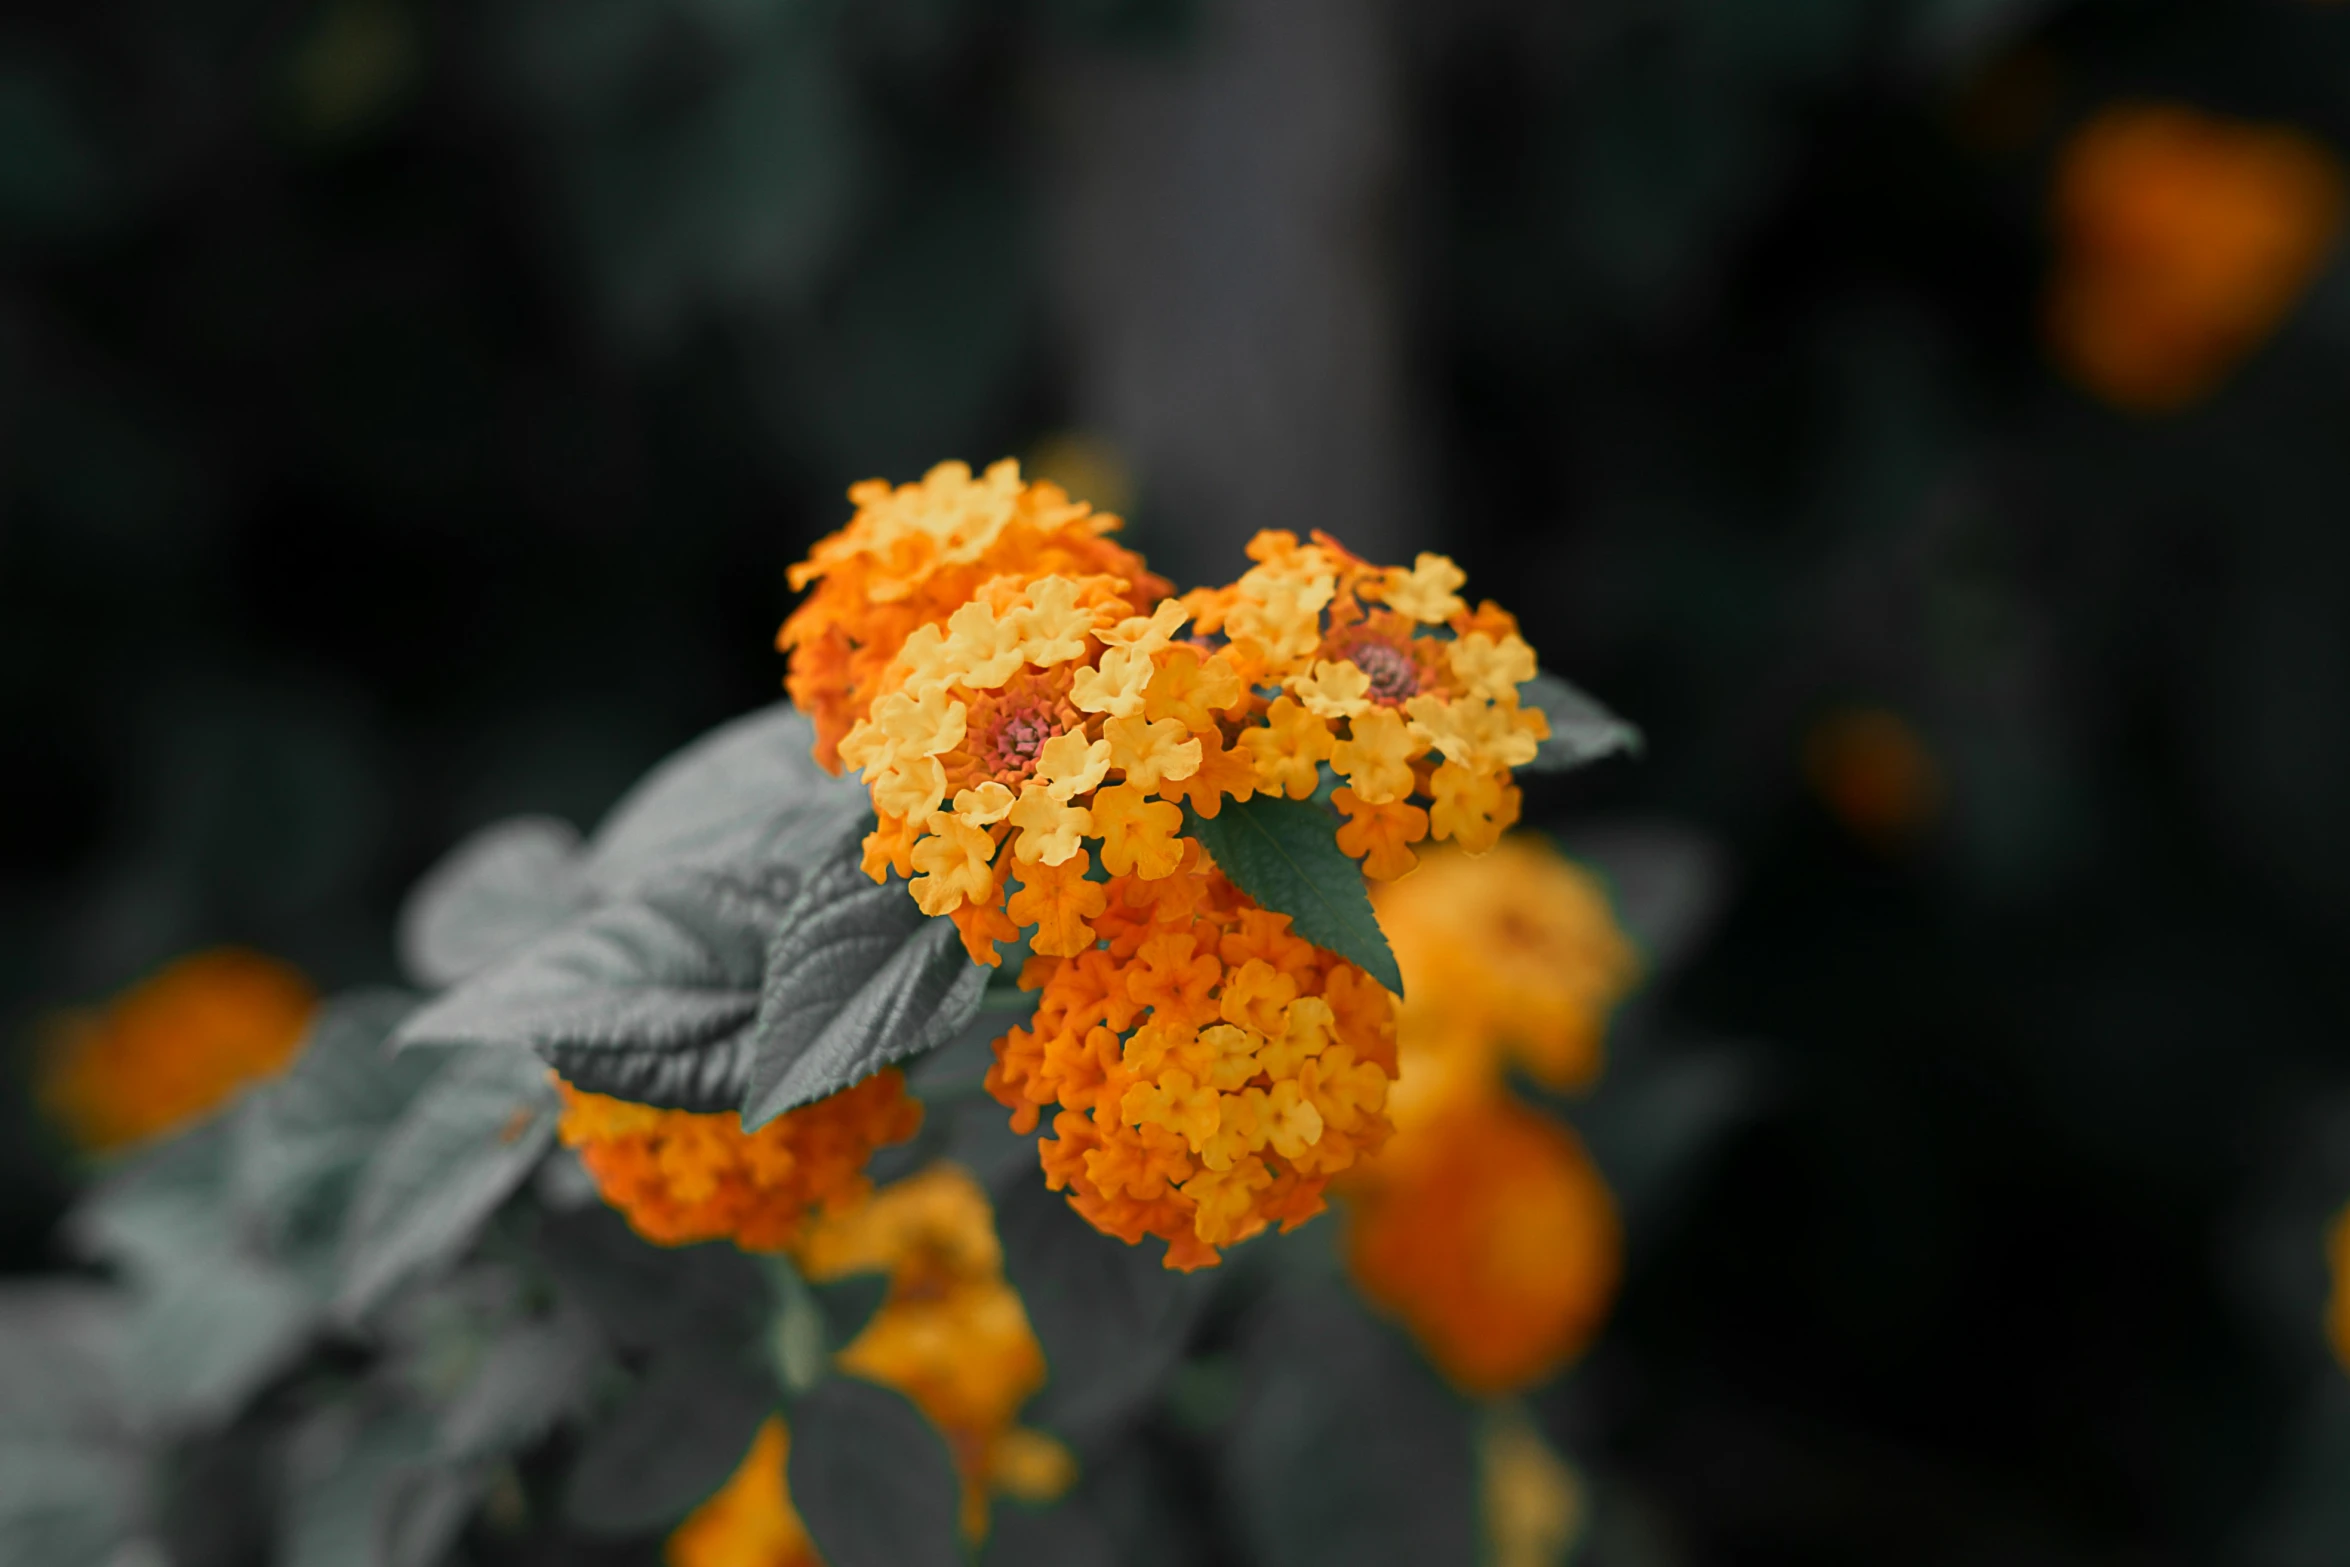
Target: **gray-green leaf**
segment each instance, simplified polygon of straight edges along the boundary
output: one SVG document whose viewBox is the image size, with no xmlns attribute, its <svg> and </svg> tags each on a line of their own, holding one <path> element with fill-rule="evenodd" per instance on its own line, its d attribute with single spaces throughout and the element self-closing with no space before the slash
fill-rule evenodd
<svg viewBox="0 0 2350 1567">
<path fill-rule="evenodd" d="M 1245 802 L 1226 800 L 1214 820 L 1203 819 L 1186 807 L 1187 831 L 1198 838 L 1230 880 L 1261 907 L 1290 915 L 1294 933 L 1359 965 L 1389 990 L 1400 995 L 1404 986 L 1397 963 L 1372 910 L 1360 865 L 1336 846 L 1337 819 L 1311 803 L 1261 795 Z"/>
<path fill-rule="evenodd" d="M 362 1171 L 343 1241 L 337 1309 L 347 1320 L 359 1317 L 399 1284 L 453 1257 L 539 1160 L 552 1138 L 558 1100 L 543 1065 L 534 1058 L 499 1049 L 455 1053 L 405 1111 Z"/>
<path fill-rule="evenodd" d="M 1536 759 L 1515 770 L 1522 773 L 1568 771 L 1618 752 L 1637 753 L 1644 743 L 1639 729 L 1616 716 L 1590 696 L 1556 676 L 1543 671 L 1519 687 L 1520 705 L 1541 710 L 1550 722 L 1551 736 L 1541 743 Z"/>
<path fill-rule="evenodd" d="M 517 951 L 579 913 L 591 899 L 579 867 L 580 839 L 572 825 L 552 817 L 524 816 L 490 824 L 465 839 L 419 881 L 401 910 L 397 942 L 403 967 L 418 984 L 437 989 L 452 985 Z"/>
<path fill-rule="evenodd" d="M 793 1405 L 787 1488 L 821 1556 L 833 1567 L 960 1567 L 959 1486 L 945 1443 L 933 1426 L 900 1394 L 853 1377 L 834 1374 L 801 1396 Z"/>
<path fill-rule="evenodd" d="M 942 1045 L 976 1014 L 990 970 L 969 961 L 952 920 L 923 915 L 900 880 L 874 884 L 859 867 L 855 835 L 842 834 L 828 859 L 814 871 L 768 952 L 744 1125 L 753 1130 L 787 1111 L 839 1091 L 887 1065 Z"/>
<path fill-rule="evenodd" d="M 722 1486 L 742 1460 L 763 1420 L 776 1409 L 777 1389 L 756 1362 L 703 1352 L 669 1356 L 659 1361 L 588 1441 L 565 1489 L 565 1516 L 583 1528 L 604 1533 L 638 1533 L 671 1526 Z"/>
</svg>

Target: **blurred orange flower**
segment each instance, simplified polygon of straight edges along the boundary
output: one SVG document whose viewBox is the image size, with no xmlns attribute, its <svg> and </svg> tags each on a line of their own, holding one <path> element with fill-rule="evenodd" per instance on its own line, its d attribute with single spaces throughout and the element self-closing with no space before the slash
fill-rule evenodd
<svg viewBox="0 0 2350 1567">
<path fill-rule="evenodd" d="M 2120 407 L 2146 412 L 2174 411 L 2203 397 L 2278 326 L 2332 253 L 2344 221 L 2344 173 L 2334 153 L 2300 130 L 2231 121 L 2176 104 L 2108 107 L 2077 132 L 2059 160 L 2052 199 L 2059 255 L 2047 298 L 2046 321 L 2054 353 L 2066 370 L 2094 392 Z"/>
<path fill-rule="evenodd" d="M 1515 1098 L 1506 1079 L 1514 1068 L 1552 1087 L 1582 1087 L 1598 1074 L 1606 1012 L 1635 980 L 1637 961 L 1593 878 L 1533 839 L 1510 839 L 1485 858 L 1440 851 L 1411 876 L 1375 890 L 1377 909 L 1407 981 L 1398 1027 L 1399 1078 L 1389 1100 L 1397 1130 L 1380 1158 L 1342 1176 L 1348 1264 L 1363 1294 L 1401 1319 L 1439 1369 L 1471 1393 L 1495 1394 L 1537 1382 L 1581 1352 L 1605 1315 L 1620 1272 L 1621 1233 L 1610 1194 L 1572 1131 Z"/>
<path fill-rule="evenodd" d="M 180 958 L 100 1008 L 66 1015 L 55 1022 L 44 1047 L 39 1092 L 44 1106 L 84 1148 L 112 1151 L 178 1128 L 228 1099 L 243 1086 L 281 1071 L 297 1053 L 317 1003 L 316 993 L 299 971 L 276 959 L 245 949 L 221 948 Z"/>
<path fill-rule="evenodd" d="M 991 1493 L 1044 1502 L 1061 1493 L 1075 1477 L 1075 1460 L 1055 1439 L 1015 1423 L 1018 1410 L 1046 1379 L 1046 1365 L 1017 1294 L 1003 1277 L 1001 1251 L 987 1197 L 960 1166 L 941 1164 L 814 1222 L 793 1251 L 805 1275 L 820 1283 L 867 1271 L 889 1274 L 889 1292 L 871 1320 L 837 1357 L 842 1369 L 894 1388 L 915 1402 L 943 1432 L 963 1482 L 963 1532 L 975 1542 L 986 1534 Z M 785 1469 L 791 1439 L 781 1416 L 767 1421 L 734 1477 L 672 1533 L 667 1548 L 668 1567 L 819 1567 L 819 1556 L 789 1498 Z"/>
<path fill-rule="evenodd" d="M 856 1203 L 870 1190 L 863 1168 L 876 1148 L 911 1138 L 921 1125 L 922 1105 L 905 1094 L 902 1073 L 888 1068 L 834 1095 L 801 1107 L 747 1134 L 733 1112 L 705 1114 L 659 1108 L 580 1091 L 563 1082 L 560 1136 L 578 1154 L 606 1201 L 621 1211 L 641 1237 L 664 1246 L 731 1238 L 744 1251 L 780 1251 L 799 1238 L 815 1209 L 835 1209 Z"/>
<path fill-rule="evenodd" d="M 1878 708 L 1846 708 L 1828 714 L 1815 723 L 1805 738 L 1803 760 L 1810 783 L 1824 805 L 1851 833 L 1884 846 L 1896 845 L 1927 827 L 1942 808 L 1943 781 L 1934 757 L 1919 732 L 1900 713 Z"/>
<path fill-rule="evenodd" d="M 2350 1369 L 2350 1208 L 2346 1208 L 2333 1222 L 2327 1237 L 2327 1248 L 2333 1283 L 2328 1303 L 2326 1324 L 2329 1340 L 2337 1357 L 2346 1369 Z"/>
</svg>

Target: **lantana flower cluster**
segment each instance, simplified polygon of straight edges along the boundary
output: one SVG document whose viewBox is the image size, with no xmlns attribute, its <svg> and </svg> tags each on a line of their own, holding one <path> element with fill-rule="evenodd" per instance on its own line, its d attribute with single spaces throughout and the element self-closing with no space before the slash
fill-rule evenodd
<svg viewBox="0 0 2350 1567">
<path fill-rule="evenodd" d="M 1470 1392 L 1501 1393 L 1541 1380 L 1582 1349 L 1605 1316 L 1621 1268 L 1619 1224 L 1607 1187 L 1572 1130 L 1516 1097 L 1507 1080 L 1514 1069 L 1556 1090 L 1586 1087 L 1598 1074 L 1607 1013 L 1637 978 L 1637 960 L 1594 879 L 1537 841 L 1512 838 L 1489 856 L 1436 855 L 1410 880 L 1378 889 L 1374 901 L 1407 983 L 1399 1030 L 1400 1078 L 1390 1106 L 1398 1131 L 1380 1158 L 1342 1177 L 1347 1260 L 1360 1290 L 1406 1325 L 1439 1368 Z"/>
<path fill-rule="evenodd" d="M 780 1252 L 801 1238 L 817 1213 L 853 1206 L 871 1191 L 863 1166 L 877 1148 L 909 1139 L 920 1129 L 923 1106 L 905 1093 L 902 1072 L 888 1068 L 840 1092 L 794 1110 L 747 1134 L 733 1112 L 707 1114 L 662 1108 L 581 1091 L 559 1081 L 563 1104 L 558 1135 L 578 1156 L 606 1201 L 621 1212 L 641 1237 L 669 1247 L 725 1239 L 750 1252 Z"/>
<path fill-rule="evenodd" d="M 174 1131 L 226 1102 L 250 1084 L 279 1073 L 297 1056 L 319 1001 L 303 974 L 276 958 L 241 948 L 218 948 L 181 957 L 102 1006 L 64 1015 L 51 1023 L 45 1040 L 39 1093 L 46 1108 L 81 1146 L 96 1153 L 118 1150 Z"/>
<path fill-rule="evenodd" d="M 1002 1254 L 985 1194 L 967 1172 L 949 1163 L 876 1192 L 870 1200 L 819 1219 L 793 1250 L 804 1273 L 819 1281 L 879 1270 L 891 1278 L 885 1302 L 839 1357 L 841 1368 L 897 1389 L 915 1402 L 945 1435 L 963 1484 L 963 1532 L 974 1541 L 985 1535 L 991 1494 L 1045 1502 L 1075 1479 L 1074 1458 L 1051 1436 L 1016 1424 L 1018 1411 L 1046 1380 L 1046 1364 L 1016 1292 L 1004 1278 Z M 820 1567 L 820 1559 L 790 1499 L 785 1473 L 791 1436 L 782 1417 L 768 1419 L 735 1476 L 672 1533 L 666 1555 L 671 1567 Z"/>
<path fill-rule="evenodd" d="M 1101 885 L 1092 928 L 1102 942 L 1070 957 L 1031 957 L 1019 983 L 1042 994 L 1033 1021 L 998 1040 L 986 1088 L 1012 1111 L 1015 1131 L 1034 1131 L 1045 1107 L 1060 1107 L 1039 1150 L 1048 1184 L 1096 1227 L 1135 1245 L 1148 1233 L 1167 1241 L 1166 1266 L 1186 1271 L 1218 1262 L 1220 1250 L 1278 1222 L 1285 1231 L 1320 1213 L 1328 1179 L 1378 1150 L 1393 1130 L 1384 1110 L 1396 1063 L 1392 998 L 1357 966 L 1290 933 L 1288 916 L 1254 906 L 1215 870 L 1193 863 L 1164 878 L 1122 874 Z"/>
<path fill-rule="evenodd" d="M 1308 799 L 1332 776 L 1340 847 L 1380 880 L 1409 872 L 1424 839 L 1488 849 L 1520 811 L 1510 769 L 1532 760 L 1548 724 L 1517 692 L 1535 673 L 1535 656 L 1505 611 L 1459 598 L 1464 575 L 1445 557 L 1424 553 L 1412 568 L 1373 567 L 1324 536 L 1263 532 L 1248 547 L 1254 566 L 1233 584 L 1175 598 L 1133 558 L 1074 528 L 1111 529 L 1116 518 L 1076 515 L 1049 485 L 1017 487 L 1017 470 L 1000 463 L 978 484 L 952 465 L 898 491 L 860 485 L 858 516 L 795 570 L 794 582 L 824 582 L 785 626 L 795 700 L 817 705 L 822 736 L 864 702 L 846 731 L 818 743 L 820 761 L 856 768 L 870 788 L 879 823 L 865 844 L 868 873 L 904 875 L 924 912 L 954 917 L 975 960 L 998 963 L 997 945 L 1033 928 L 1033 951 L 1071 957 L 1095 945 L 1093 870 L 1159 881 L 1189 866 L 1184 807 L 1203 819 L 1260 793 Z M 1063 519 L 1040 548 L 1013 521 L 1027 515 Z M 849 585 L 878 583 L 894 596 L 850 603 Z"/>
</svg>

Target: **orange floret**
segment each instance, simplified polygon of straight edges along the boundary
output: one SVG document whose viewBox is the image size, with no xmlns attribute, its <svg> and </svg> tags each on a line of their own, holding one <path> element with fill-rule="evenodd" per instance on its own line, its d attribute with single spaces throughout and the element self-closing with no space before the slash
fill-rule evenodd
<svg viewBox="0 0 2350 1567">
<path fill-rule="evenodd" d="M 816 587 L 783 625 L 777 645 L 791 655 L 789 694 L 816 725 L 818 761 L 838 771 L 838 744 L 882 688 L 882 677 L 917 627 L 942 624 L 989 580 L 1008 571 L 1028 575 L 1106 576 L 1125 580 L 1144 602 L 1164 597 L 1169 586 L 1149 573 L 1138 556 L 1109 541 L 1121 520 L 1072 500 L 1052 482 L 1022 483 L 1015 461 L 996 462 L 975 479 L 964 463 L 940 463 L 918 483 L 894 487 L 879 479 L 858 483 L 848 494 L 858 510 L 848 526 L 821 541 L 789 575 L 794 590 Z"/>
<path fill-rule="evenodd" d="M 1519 1102 L 1507 1085 L 1514 1068 L 1560 1089 L 1587 1085 L 1598 1073 L 1606 1014 L 1636 977 L 1635 957 L 1595 880 L 1534 840 L 1512 839 L 1482 859 L 1440 850 L 1409 879 L 1376 887 L 1373 900 L 1407 982 L 1406 999 L 1395 1014 L 1398 1079 L 1386 1105 L 1397 1130 L 1378 1162 L 1347 1172 L 1338 1185 L 1348 1208 L 1348 1261 L 1363 1292 L 1402 1319 L 1440 1368 L 1471 1392 L 1497 1393 L 1538 1380 L 1581 1351 L 1616 1286 L 1620 1244 L 1610 1196 L 1571 1133 Z M 1342 1019 L 1363 1001 L 1352 981 L 1330 989 L 1331 1008 Z"/>
<path fill-rule="evenodd" d="M 1192 850 L 1183 868 L 1168 877 L 1113 876 L 1094 930 L 1104 944 L 1052 963 L 1038 978 L 1039 1003 L 1032 1022 L 999 1038 L 986 1086 L 1026 1132 L 1046 1108 L 1059 1107 L 1038 1154 L 1049 1185 L 1100 1230 L 1134 1244 L 1152 1234 L 1168 1241 L 1167 1266 L 1186 1270 L 1218 1262 L 1221 1249 L 1277 1224 L 1289 1229 L 1319 1213 L 1327 1179 L 1377 1152 L 1392 1130 L 1384 1110 L 1393 1064 L 1392 999 L 1356 967 L 1288 932 L 1288 917 L 1257 908 Z"/>
<path fill-rule="evenodd" d="M 779 1251 L 798 1239 L 818 1210 L 829 1211 L 854 1203 L 870 1190 L 863 1168 L 875 1149 L 913 1137 L 922 1120 L 922 1105 L 905 1094 L 902 1073 L 888 1068 L 838 1093 L 797 1109 L 749 1134 L 735 1114 L 668 1110 L 585 1092 L 562 1083 L 561 1141 L 576 1150 L 606 1201 L 621 1211 L 638 1234 L 655 1244 L 675 1246 L 728 1238 L 747 1252 Z"/>
<path fill-rule="evenodd" d="M 671 1533 L 665 1548 L 665 1567 L 822 1567 L 821 1560 L 787 1492 L 786 1473 L 790 1438 L 782 1416 L 771 1416 L 762 1424 L 747 1455 L 726 1484 L 700 1505 Z"/>
<path fill-rule="evenodd" d="M 2337 155 L 2298 129 L 2240 123 L 2174 104 L 2106 108 L 2077 132 L 2060 158 L 2052 197 L 2059 252 L 2046 303 L 2046 325 L 2055 357 L 2074 377 L 2111 403 L 2148 413 L 2178 409 L 2206 395 L 2278 326 L 2322 269 L 2338 242 L 2345 211 L 2345 177 Z"/>
<path fill-rule="evenodd" d="M 95 1152 L 118 1149 L 172 1131 L 219 1105 L 248 1084 L 281 1071 L 296 1055 L 318 1002 L 313 988 L 293 967 L 256 952 L 224 947 L 178 959 L 100 1008 L 66 1015 L 52 1024 L 44 1046 L 38 1093 L 45 1106 L 79 1144 Z"/>
<path fill-rule="evenodd" d="M 1504 1097 L 1474 1100 L 1392 1141 L 1382 1157 L 1347 1185 L 1346 1251 L 1351 1271 L 1366 1296 L 1399 1316 L 1441 1370 L 1471 1393 L 1498 1394 L 1542 1379 L 1583 1349 L 1604 1315 L 1621 1269 L 1621 1238 L 1612 1200 L 1574 1135 L 1552 1120 Z"/>
</svg>

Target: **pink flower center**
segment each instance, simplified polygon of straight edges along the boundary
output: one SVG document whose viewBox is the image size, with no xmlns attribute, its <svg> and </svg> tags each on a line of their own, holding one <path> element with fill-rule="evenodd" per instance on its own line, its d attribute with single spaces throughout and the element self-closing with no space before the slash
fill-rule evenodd
<svg viewBox="0 0 2350 1567">
<path fill-rule="evenodd" d="M 1032 772 L 1044 744 L 1060 731 L 1053 715 L 1043 703 L 1006 714 L 997 725 L 982 760 L 994 776 L 1008 783 L 1024 778 Z"/>
<path fill-rule="evenodd" d="M 1418 668 L 1408 654 L 1386 642 L 1366 640 L 1348 650 L 1346 656 L 1368 676 L 1370 698 L 1381 704 L 1394 707 L 1419 691 Z"/>
</svg>

